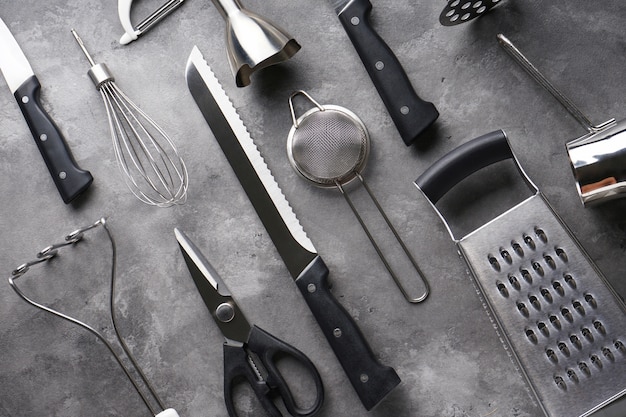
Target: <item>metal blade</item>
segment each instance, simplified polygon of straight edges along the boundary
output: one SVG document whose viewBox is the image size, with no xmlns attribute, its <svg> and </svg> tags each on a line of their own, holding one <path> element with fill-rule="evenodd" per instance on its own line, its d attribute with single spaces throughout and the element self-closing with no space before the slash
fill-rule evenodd
<svg viewBox="0 0 626 417">
<path fill-rule="evenodd" d="M 251 330 L 251 326 L 237 305 L 228 289 L 217 272 L 191 240 L 179 229 L 175 229 L 175 235 L 190 273 L 203 300 L 224 336 L 227 340 L 242 343 L 246 343 Z"/>
<path fill-rule="evenodd" d="M 238 178 L 294 279 L 304 270 L 317 255 L 315 248 L 307 236 L 286 199 L 272 175 L 246 128 L 219 82 L 206 62 L 198 48 L 194 47 L 187 63 L 186 77 L 188 86 L 196 102 L 203 114 Z"/>
<path fill-rule="evenodd" d="M 340 15 L 343 11 L 348 5 L 357 0 L 329 0 L 337 15 Z"/>
<path fill-rule="evenodd" d="M 2 19 L 0 19 L 0 44 L 2 48 L 0 51 L 0 69 L 12 93 L 14 93 L 26 80 L 34 75 L 34 73 L 26 57 L 19 46 L 13 35 Z"/>
</svg>

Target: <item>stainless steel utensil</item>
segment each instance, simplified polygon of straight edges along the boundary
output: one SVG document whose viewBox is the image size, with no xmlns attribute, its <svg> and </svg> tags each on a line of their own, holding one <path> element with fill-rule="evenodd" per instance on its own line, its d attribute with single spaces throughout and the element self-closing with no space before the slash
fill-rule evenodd
<svg viewBox="0 0 626 417">
<path fill-rule="evenodd" d="M 503 131 L 496 131 L 466 143 L 436 162 L 414 182 L 445 224 L 482 295 L 501 332 L 507 350 L 511 352 L 546 415 L 553 417 L 578 417 L 587 416 L 626 393 L 626 307 L 564 223 L 523 170 L 511 149 Z M 467 176 L 489 165 L 511 158 L 532 195 L 459 240 L 436 205 L 440 198 Z"/>
<path fill-rule="evenodd" d="M 116 159 L 128 187 L 135 196 L 144 203 L 161 207 L 167 207 L 177 204 L 182 204 L 186 201 L 188 185 L 188 173 L 184 162 L 180 156 L 176 147 L 167 134 L 152 119 L 130 100 L 114 82 L 114 78 L 105 64 L 95 64 L 76 31 L 72 30 L 73 35 L 92 66 L 88 73 L 102 97 L 106 108 Z"/>
<path fill-rule="evenodd" d="M 237 87 L 249 86 L 251 74 L 259 69 L 282 62 L 290 58 L 301 48 L 295 39 L 281 28 L 263 17 L 244 8 L 239 0 L 213 0 L 214 4 L 226 22 L 226 34 L 227 52 L 230 65 Z"/>
<path fill-rule="evenodd" d="M 614 199 L 626 196 L 626 120 L 617 121 L 611 119 L 599 125 L 594 125 L 587 116 L 582 113 L 574 103 L 557 89 L 513 44 L 510 40 L 500 33 L 497 37 L 500 44 L 511 57 L 525 70 L 545 89 L 553 95 L 588 132 L 583 136 L 567 143 L 566 147 L 575 178 L 579 196 L 584 206 L 602 203 Z"/>
<path fill-rule="evenodd" d="M 467 22 L 484 14 L 489 10 L 498 4 L 501 0 L 448 0 L 448 3 L 440 15 L 439 20 L 442 25 L 447 26 L 452 26 Z"/>
<path fill-rule="evenodd" d="M 97 337 L 107 348 L 128 378 L 150 412 L 157 417 L 178 417 L 178 413 L 172 408 L 165 408 L 164 404 L 131 353 L 127 345 L 119 332 L 115 312 L 116 262 L 116 247 L 113 236 L 107 226 L 105 217 L 91 224 L 66 235 L 62 242 L 51 245 L 38 252 L 36 259 L 25 263 L 14 269 L 8 279 L 10 286 L 27 303 L 41 310 L 81 327 Z M 101 226 L 106 232 L 111 245 L 111 278 L 109 296 L 109 319 L 115 333 L 115 337 L 133 367 L 126 365 L 109 340 L 94 327 L 89 325 L 82 321 L 35 301 L 24 293 L 17 285 L 17 281 L 23 277 L 34 265 L 48 261 L 57 256 L 59 249 L 81 242 L 85 233 Z M 139 376 L 140 384 L 132 375 L 133 370 Z M 139 387 L 143 384 L 149 392 L 149 396 Z"/>
<path fill-rule="evenodd" d="M 336 187 L 344 197 L 392 278 L 408 302 L 417 303 L 424 301 L 429 293 L 429 286 L 416 262 L 360 173 L 364 168 L 369 154 L 370 144 L 369 134 L 363 122 L 353 113 L 345 108 L 333 105 L 321 105 L 304 91 L 297 91 L 290 96 L 289 103 L 293 124 L 288 136 L 287 149 L 289 161 L 298 174 L 314 184 L 323 187 Z M 405 288 L 378 245 L 343 186 L 357 178 L 366 191 L 417 273 L 423 284 L 424 289 L 422 294 L 416 297 L 411 296 Z M 315 106 L 297 119 L 292 99 L 300 94 L 312 102 Z"/>
<path fill-rule="evenodd" d="M 130 13 L 133 0 L 118 0 L 118 15 L 121 23 L 125 31 L 124 35 L 120 39 L 119 43 L 125 45 L 135 40 L 146 32 L 174 11 L 183 4 L 184 0 L 168 0 L 161 6 L 138 24 L 136 28 L 131 24 Z"/>
</svg>

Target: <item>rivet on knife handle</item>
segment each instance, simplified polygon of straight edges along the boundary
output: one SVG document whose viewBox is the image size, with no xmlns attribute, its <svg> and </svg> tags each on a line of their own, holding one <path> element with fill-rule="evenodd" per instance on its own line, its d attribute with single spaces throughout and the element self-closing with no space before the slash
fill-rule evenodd
<svg viewBox="0 0 626 417">
<path fill-rule="evenodd" d="M 429 127 L 437 120 L 439 113 L 433 104 L 422 100 L 415 91 L 408 77 L 396 56 L 385 42 L 372 27 L 369 21 L 372 5 L 369 0 L 360 0 L 342 1 L 330 0 L 335 4 L 338 17 L 359 55 L 369 75 L 385 105 L 405 144 L 409 146 Z"/>
</svg>

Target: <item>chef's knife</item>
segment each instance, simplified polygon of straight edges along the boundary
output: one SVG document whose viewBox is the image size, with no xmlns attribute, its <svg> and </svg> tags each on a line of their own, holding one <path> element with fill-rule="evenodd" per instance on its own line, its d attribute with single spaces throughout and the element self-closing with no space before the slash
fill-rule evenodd
<svg viewBox="0 0 626 417">
<path fill-rule="evenodd" d="M 394 53 L 370 24 L 369 17 L 373 7 L 369 0 L 330 0 L 343 26 L 354 46 L 385 105 L 404 142 L 408 146 L 412 144 L 420 134 L 435 122 L 439 115 L 434 105 L 421 99 L 414 90 L 408 77 Z"/>
<path fill-rule="evenodd" d="M 41 86 L 29 63 L 12 34 L 2 19 L 0 20 L 0 69 L 22 112 L 57 188 L 64 202 L 69 203 L 89 187 L 93 180 L 91 173 L 78 167 L 62 135 L 54 122 L 40 104 L 40 94 Z"/>
<path fill-rule="evenodd" d="M 401 381 L 394 369 L 378 362 L 359 328 L 347 312 L 338 302 L 329 290 L 328 269 L 310 241 L 277 184 L 243 123 L 225 92 L 198 49 L 194 47 L 187 64 L 186 73 L 187 83 L 192 95 L 213 132 L 217 140 L 280 254 L 365 408 L 369 410 L 381 401 Z"/>
</svg>

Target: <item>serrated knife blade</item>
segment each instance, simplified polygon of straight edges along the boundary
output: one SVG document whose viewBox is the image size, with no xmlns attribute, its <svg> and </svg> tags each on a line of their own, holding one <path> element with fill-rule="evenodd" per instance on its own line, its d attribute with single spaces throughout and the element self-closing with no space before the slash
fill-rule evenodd
<svg viewBox="0 0 626 417">
<path fill-rule="evenodd" d="M 380 364 L 373 353 L 361 331 L 352 318 L 331 293 L 328 278 L 328 269 L 304 231 L 271 173 L 229 98 L 198 48 L 194 47 L 188 60 L 186 70 L 186 79 L 190 91 L 224 153 L 302 294 L 365 408 L 369 411 L 400 383 L 400 379 L 393 368 Z"/>
</svg>

